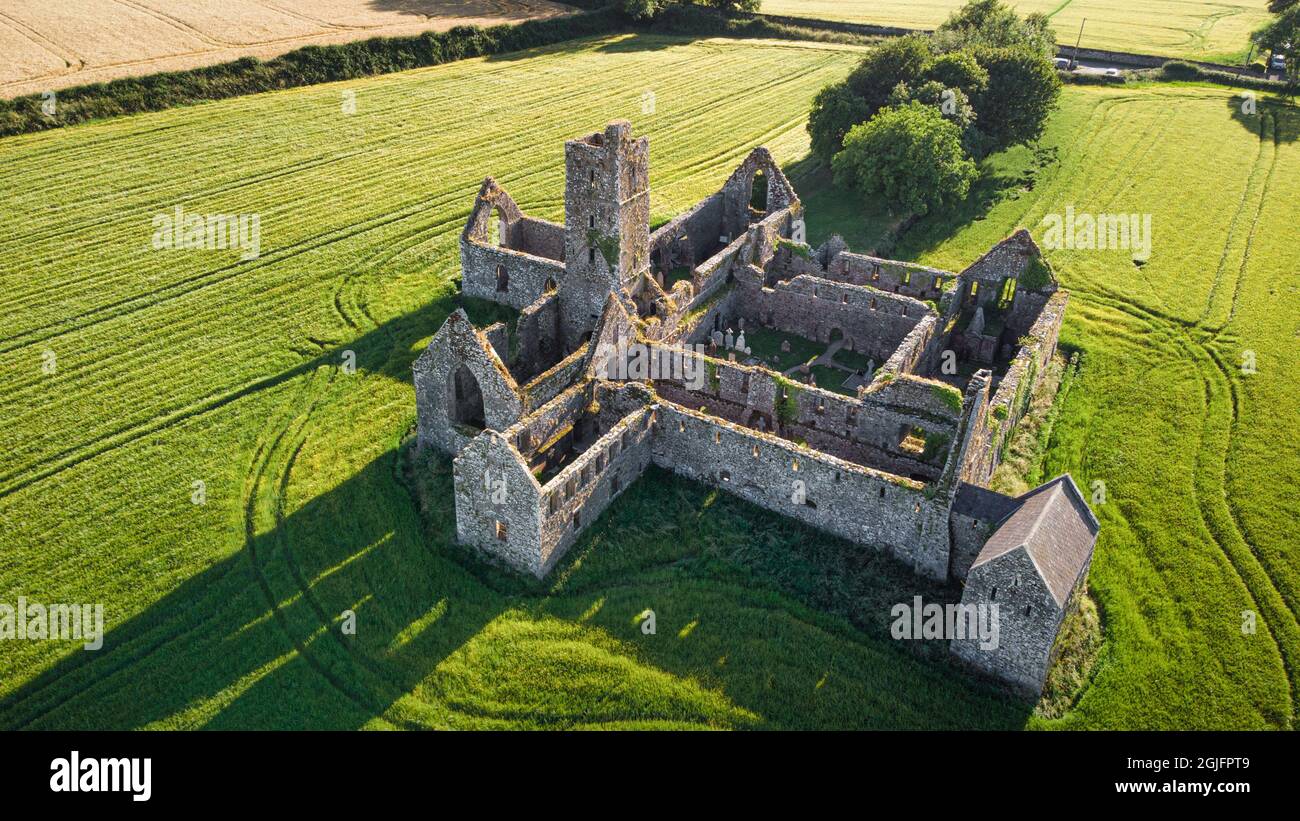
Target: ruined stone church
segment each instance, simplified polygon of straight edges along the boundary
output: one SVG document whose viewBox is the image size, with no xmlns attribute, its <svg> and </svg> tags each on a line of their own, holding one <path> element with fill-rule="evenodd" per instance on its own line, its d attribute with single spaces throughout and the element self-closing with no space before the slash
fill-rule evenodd
<svg viewBox="0 0 1300 821">
<path fill-rule="evenodd" d="M 608 505 L 652 464 L 716 487 L 867 549 L 885 550 L 929 579 L 962 584 L 961 604 L 998 607 L 1001 641 L 991 650 L 972 640 L 953 640 L 952 651 L 966 663 L 1026 693 L 1041 692 L 1060 627 L 1085 585 L 1099 526 L 1072 478 L 1061 476 L 1017 498 L 995 493 L 987 484 L 1053 355 L 1068 299 L 1028 232 L 1017 231 L 959 274 L 851 252 L 837 236 L 815 249 L 805 244 L 804 206 L 766 148 L 755 149 L 715 194 L 651 232 L 648 140 L 622 121 L 565 144 L 565 224 L 530 217 L 489 177 L 481 187 L 460 240 L 463 294 L 516 308 L 517 320 L 477 329 L 462 309 L 451 314 L 413 365 L 420 445 L 452 454 L 457 537 L 524 573 L 545 576 Z M 873 363 L 833 391 L 800 371 L 781 373 L 739 341 L 745 329 L 774 331 L 861 354 Z"/>
</svg>

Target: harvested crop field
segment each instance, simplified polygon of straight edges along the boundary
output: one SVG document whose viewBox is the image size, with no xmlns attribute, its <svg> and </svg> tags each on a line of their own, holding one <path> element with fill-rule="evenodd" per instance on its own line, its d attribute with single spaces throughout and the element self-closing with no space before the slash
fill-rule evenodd
<svg viewBox="0 0 1300 821">
<path fill-rule="evenodd" d="M 828 44 L 621 36 L 96 122 L 0 142 L 0 304 L 7 319 L 0 344 L 0 590 L 38 602 L 103 602 L 107 635 L 97 653 L 63 642 L 0 642 L 0 728 L 1255 728 L 1295 726 L 1300 645 L 1300 565 L 1295 548 L 1300 291 L 1294 280 L 1300 202 L 1284 193 L 1300 172 L 1300 117 L 1266 99 L 1250 115 L 1229 89 L 1162 85 L 1067 89 L 1043 140 L 1051 160 L 1026 182 L 1032 151 L 1017 148 L 990 163 L 1005 183 L 987 203 L 917 224 L 897 247 L 897 256 L 959 270 L 1021 224 L 1042 238 L 1043 217 L 1064 211 L 1153 215 L 1153 254 L 1139 267 L 1126 252 L 1067 250 L 1048 253 L 1072 299 L 1061 340 L 1084 364 L 1044 439 L 1039 469 L 1048 476 L 1067 471 L 1092 492 L 1103 527 L 1089 583 L 1105 621 L 1098 663 L 1059 718 L 1045 718 L 953 671 L 940 646 L 931 657 L 898 646 L 879 619 L 913 582 L 882 559 L 848 569 L 820 563 L 844 544 L 686 480 L 659 473 L 628 488 L 546 581 L 535 585 L 475 563 L 455 546 L 450 461 L 439 456 L 411 471 L 400 443 L 415 419 L 410 363 L 457 304 L 458 238 L 482 178 L 491 173 L 531 215 L 563 217 L 563 140 L 623 117 L 651 139 L 652 223 L 665 220 L 716 189 L 753 146 L 763 144 L 792 172 L 807 155 L 806 111 L 818 89 L 847 75 L 862 51 Z M 180 207 L 193 214 L 260 214 L 260 257 L 242 260 L 237 250 L 152 249 L 153 220 Z M 827 203 L 854 212 L 845 197 L 798 174 L 814 242 L 825 238 Z M 636 617 L 654 609 L 659 634 L 643 635 Z M 344 612 L 357 616 L 355 636 L 336 629 Z M 356 114 L 341 114 L 343 92 L 356 93 Z"/>
<path fill-rule="evenodd" d="M 77 4 L 10 0 L 0 10 L 0 97 L 11 97 L 123 77 L 194 68 L 249 56 L 269 58 L 303 46 L 348 42 L 378 36 L 412 35 L 425 31 L 443 31 L 458 25 L 486 25 L 557 16 L 575 9 L 549 0 L 412 0 L 396 3 L 361 0 L 209 0 L 78 0 Z"/>
<path fill-rule="evenodd" d="M 1268 19 L 1267 0 L 1236 0 L 1227 3 L 1208 0 L 1068 0 L 1011 0 L 1010 4 L 1021 14 L 1036 12 L 1050 15 L 1059 43 L 1074 44 L 1084 23 L 1082 43 L 1083 47 L 1234 63 L 1247 52 L 1249 34 Z M 964 0 L 764 0 L 762 9 L 765 13 L 900 27 L 933 29 L 964 4 Z"/>
</svg>

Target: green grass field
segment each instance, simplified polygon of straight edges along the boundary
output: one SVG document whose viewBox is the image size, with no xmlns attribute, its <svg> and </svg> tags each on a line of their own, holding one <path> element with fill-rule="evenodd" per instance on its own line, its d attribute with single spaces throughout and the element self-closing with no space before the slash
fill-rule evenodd
<svg viewBox="0 0 1300 821">
<path fill-rule="evenodd" d="M 1041 12 L 1050 15 L 1060 43 L 1074 44 L 1085 21 L 1082 46 L 1094 48 L 1235 63 L 1243 59 L 1249 47 L 1248 36 L 1268 19 L 1267 0 L 1235 0 L 1226 3 L 1207 0 L 1086 0 L 1010 0 L 1019 13 Z M 964 0 L 763 0 L 762 9 L 764 13 L 912 28 L 933 29 L 964 4 Z"/>
<path fill-rule="evenodd" d="M 662 475 L 632 487 L 542 585 L 483 567 L 452 544 L 449 463 L 436 458 L 417 472 L 422 516 L 403 481 L 402 438 L 415 420 L 409 364 L 454 306 L 458 235 L 483 175 L 494 174 L 530 213 L 562 217 L 562 140 L 625 116 L 652 139 L 653 220 L 663 219 L 716 189 L 753 146 L 766 143 L 782 163 L 797 164 L 809 151 L 803 120 L 815 91 L 848 72 L 860 53 L 839 46 L 622 37 L 339 84 L 253 96 L 0 141 L 0 297 L 6 322 L 0 336 L 0 601 L 103 602 L 109 627 L 104 649 L 90 653 L 63 642 L 0 642 L 0 727 L 61 727 L 1265 727 L 1293 722 L 1300 561 L 1286 535 L 1297 516 L 1295 430 L 1297 202 L 1278 193 L 1300 170 L 1296 113 L 1239 119 L 1228 92 L 1200 88 L 1070 89 L 1047 138 L 1061 153 L 1026 192 L 909 233 L 899 253 L 959 269 L 1012 229 L 1063 207 L 1155 212 L 1156 250 L 1146 268 L 1098 252 L 1051 255 L 1074 297 L 1063 340 L 1085 351 L 1085 367 L 1054 427 L 1047 468 L 1108 485 L 1092 582 L 1107 635 L 1092 683 L 1063 719 L 1048 721 L 950 669 L 941 648 L 910 650 L 889 639 L 884 613 L 917 583 L 892 565 L 697 485 Z M 191 213 L 260 213 L 262 257 L 242 263 L 234 251 L 153 251 L 151 217 L 180 205 Z M 993 172 L 1014 181 L 1030 152 L 1004 156 Z M 1243 347 L 1258 352 L 1256 376 L 1233 370 Z M 634 619 L 648 607 L 657 613 L 657 635 L 642 635 Z M 828 191 L 805 197 L 815 235 L 818 202 L 844 199 Z M 1259 632 L 1242 636 L 1241 611 L 1259 612 Z M 356 636 L 337 629 L 344 610 L 356 612 Z M 342 91 L 356 91 L 356 114 L 340 114 Z M 641 113 L 642 91 L 656 92 L 656 114 Z M 341 368 L 345 349 L 356 352 L 356 373 Z M 206 504 L 193 504 L 194 482 L 205 482 Z"/>
</svg>

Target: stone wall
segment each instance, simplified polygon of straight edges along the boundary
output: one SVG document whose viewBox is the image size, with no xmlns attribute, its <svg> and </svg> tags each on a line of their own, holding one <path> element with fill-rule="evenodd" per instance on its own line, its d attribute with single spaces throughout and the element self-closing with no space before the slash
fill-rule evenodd
<svg viewBox="0 0 1300 821">
<path fill-rule="evenodd" d="M 504 247 L 487 245 L 474 240 L 461 241 L 462 292 L 467 295 L 507 305 L 521 310 L 539 299 L 547 292 L 555 289 L 565 277 L 566 269 L 564 263 Z"/>
<path fill-rule="evenodd" d="M 453 418 L 457 411 L 453 397 L 454 379 L 462 367 L 472 378 L 473 386 L 481 396 L 484 426 L 502 431 L 519 419 L 524 409 L 519 389 L 512 376 L 485 336 L 475 329 L 462 309 L 457 309 L 447 320 L 412 366 L 417 410 L 417 440 L 420 447 L 431 446 L 454 455 L 478 433 Z"/>
<path fill-rule="evenodd" d="M 923 300 L 938 300 L 943 292 L 943 286 L 957 278 L 954 273 L 917 264 L 897 261 L 844 251 L 833 257 L 827 267 L 826 278 L 845 282 L 850 284 L 868 286 Z"/>
<path fill-rule="evenodd" d="M 807 441 L 812 446 L 864 466 L 923 480 L 937 479 L 957 438 L 960 412 L 938 396 L 936 390 L 954 390 L 944 385 L 912 377 L 901 377 L 894 383 L 882 383 L 860 397 L 850 397 L 812 386 L 793 383 L 760 366 L 750 366 L 690 353 L 707 376 L 703 389 L 694 389 L 675 374 L 662 374 L 655 386 L 674 400 L 694 409 L 705 405 L 710 412 L 748 427 Z M 904 439 L 917 430 L 936 445 L 928 459 L 901 446 Z M 656 345 L 651 349 L 664 355 L 681 353 L 672 347 Z"/>
<path fill-rule="evenodd" d="M 517 351 L 513 371 L 518 379 L 526 380 L 553 367 L 563 356 L 565 351 L 559 323 L 559 301 L 555 291 L 547 292 L 521 311 L 516 324 Z"/>
<path fill-rule="evenodd" d="M 655 463 L 689 478 L 718 487 L 755 504 L 859 544 L 886 549 L 921 574 L 940 580 L 946 579 L 949 547 L 946 504 L 928 498 L 923 484 L 864 467 L 664 401 L 657 408 L 653 453 Z"/>
<path fill-rule="evenodd" d="M 1058 342 L 1060 327 L 1069 296 L 1067 291 L 1056 291 L 1051 296 L 1026 336 L 1027 344 L 1019 347 L 989 403 L 989 416 L 986 422 L 990 431 L 987 443 L 983 448 L 973 451 L 969 461 L 963 470 L 963 479 L 976 484 L 987 484 L 1000 461 L 1002 451 L 1027 407 L 1042 378 L 1045 369 L 1055 354 Z"/>
<path fill-rule="evenodd" d="M 482 334 L 492 347 L 499 359 L 509 367 L 513 364 L 510 352 L 510 340 L 511 336 L 508 324 L 501 322 L 497 322 L 483 329 Z M 518 372 L 512 368 L 511 372 L 518 380 Z"/>
<path fill-rule="evenodd" d="M 550 401 L 572 385 L 581 376 L 587 361 L 590 346 L 584 345 L 546 371 L 538 375 L 520 389 L 526 412 L 539 407 Z"/>
<path fill-rule="evenodd" d="M 934 345 L 940 326 L 939 317 L 931 314 L 922 318 L 903 339 L 894 352 L 884 363 L 880 370 L 894 374 L 927 373 L 937 363 L 933 361 L 940 348 Z"/>
<path fill-rule="evenodd" d="M 541 538 L 540 489 L 524 463 L 502 433 L 486 429 L 466 445 L 452 462 L 458 542 L 473 546 L 499 558 L 518 571 L 540 575 L 541 563 L 538 548 Z"/>
<path fill-rule="evenodd" d="M 667 272 L 679 267 L 683 267 L 693 270 L 698 263 L 712 256 L 715 250 L 727 244 L 721 241 L 724 231 L 722 220 L 723 197 L 720 192 L 705 199 L 690 209 L 654 231 L 650 236 L 651 258 L 656 270 Z"/>
<path fill-rule="evenodd" d="M 735 236 L 747 230 L 752 220 L 751 202 L 755 177 L 761 170 L 767 182 L 767 197 L 765 213 L 769 215 L 798 205 L 798 197 L 766 148 L 755 148 L 722 186 L 724 234 Z"/>
<path fill-rule="evenodd" d="M 965 482 L 960 482 L 950 514 L 950 530 L 952 549 L 950 559 L 950 578 L 964 582 L 971 566 L 998 524 L 1018 505 L 1014 498 Z"/>
<path fill-rule="evenodd" d="M 540 533 L 536 568 L 530 571 L 539 577 L 543 576 L 555 565 L 586 527 L 595 521 L 612 500 L 636 480 L 649 464 L 652 429 L 649 422 L 651 412 L 644 407 L 625 416 L 606 432 L 579 457 L 546 483 L 540 490 Z"/>
<path fill-rule="evenodd" d="M 524 216 L 514 225 L 509 237 L 509 247 L 538 256 L 563 262 L 565 250 L 565 230 L 563 225 L 535 218 Z"/>
<path fill-rule="evenodd" d="M 753 282 L 743 281 L 734 308 L 747 322 L 827 343 L 838 332 L 845 339 L 845 347 L 881 362 L 889 358 L 922 318 L 933 313 L 927 305 L 912 298 L 806 275 L 800 275 L 786 282 L 779 282 L 773 287 L 756 287 Z"/>
<path fill-rule="evenodd" d="M 981 648 L 978 640 L 952 640 L 951 651 L 973 667 L 1008 683 L 1018 691 L 1028 696 L 1038 696 L 1044 685 L 1056 636 L 1065 614 L 1047 589 L 1031 559 L 1024 550 L 1015 550 L 970 569 L 966 579 L 962 597 L 962 604 L 997 605 L 999 630 L 998 647 L 988 649 Z"/>
<path fill-rule="evenodd" d="M 649 145 L 647 137 L 632 138 L 630 122 L 619 121 L 609 124 L 605 130 L 565 144 L 565 255 L 568 276 L 560 295 L 562 302 L 561 316 L 567 345 L 573 348 L 594 325 L 610 295 L 649 271 Z"/>
</svg>

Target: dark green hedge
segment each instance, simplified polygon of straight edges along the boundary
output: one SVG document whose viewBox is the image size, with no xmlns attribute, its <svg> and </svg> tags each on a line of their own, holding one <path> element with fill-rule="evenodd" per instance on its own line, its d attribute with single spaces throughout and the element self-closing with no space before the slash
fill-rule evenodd
<svg viewBox="0 0 1300 821">
<path fill-rule="evenodd" d="M 1213 69 L 1184 61 L 1168 61 L 1157 71 L 1160 78 L 1171 80 L 1195 80 L 1223 85 L 1263 91 L 1294 92 L 1294 87 L 1284 82 L 1270 80 L 1265 77 L 1255 76 Z"/>
<path fill-rule="evenodd" d="M 37 94 L 0 101 L 0 137 L 69 125 L 92 119 L 159 110 L 203 101 L 431 66 L 472 57 L 504 53 L 553 44 L 575 38 L 627 30 L 629 21 L 616 9 L 608 8 L 573 16 L 488 27 L 461 26 L 441 33 L 429 32 L 411 37 L 386 37 L 329 46 L 306 46 L 265 62 L 251 57 L 187 71 L 162 73 L 74 87 L 57 92 L 55 116 L 49 117 L 42 112 L 42 96 Z"/>
<path fill-rule="evenodd" d="M 162 73 L 58 90 L 55 116 L 43 115 L 40 94 L 0 101 L 0 137 L 60 127 L 93 119 L 160 110 L 204 101 L 425 67 L 473 57 L 508 53 L 583 37 L 636 30 L 693 36 L 758 37 L 862 42 L 870 38 L 773 22 L 754 14 L 725 14 L 702 6 L 668 6 L 652 21 L 634 24 L 617 6 L 608 6 L 608 0 L 584 0 L 573 4 L 594 9 L 575 16 L 485 27 L 460 26 L 441 33 L 428 32 L 417 36 L 376 38 L 346 44 L 304 47 L 265 62 L 251 57 L 187 71 Z"/>
</svg>

